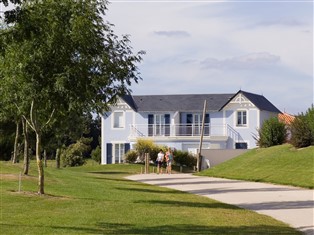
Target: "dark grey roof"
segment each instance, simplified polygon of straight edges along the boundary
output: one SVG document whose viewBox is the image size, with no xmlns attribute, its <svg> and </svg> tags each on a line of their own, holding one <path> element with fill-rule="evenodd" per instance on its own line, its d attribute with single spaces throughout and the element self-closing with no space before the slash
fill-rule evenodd
<svg viewBox="0 0 314 235">
<path fill-rule="evenodd" d="M 150 95 L 136 96 L 132 96 L 133 100 L 129 96 L 125 97 L 122 97 L 132 108 L 138 112 L 169 111 L 202 111 L 203 109 L 205 99 L 207 102 L 207 110 L 212 111 L 217 111 L 235 94 L 186 94 L 184 95 Z"/>
<path fill-rule="evenodd" d="M 271 112 L 280 113 L 282 112 L 274 106 L 271 102 L 267 100 L 264 96 L 255 94 L 240 90 L 232 97 L 232 99 L 240 93 L 241 93 L 255 105 L 258 109 Z M 224 108 L 228 103 L 227 101 L 221 108 L 220 110 Z"/>
<path fill-rule="evenodd" d="M 255 105 L 260 109 L 280 113 L 280 111 L 263 96 L 239 90 L 239 92 L 231 94 L 194 94 L 172 95 L 144 95 L 140 96 L 134 95 L 135 96 L 127 95 L 121 98 L 133 109 L 138 112 L 155 112 L 178 111 L 182 112 L 187 111 L 195 111 L 193 112 L 203 111 L 204 101 L 207 100 L 207 111 L 218 111 L 223 109 L 229 102 L 234 97 L 241 92 L 245 96 Z"/>
</svg>

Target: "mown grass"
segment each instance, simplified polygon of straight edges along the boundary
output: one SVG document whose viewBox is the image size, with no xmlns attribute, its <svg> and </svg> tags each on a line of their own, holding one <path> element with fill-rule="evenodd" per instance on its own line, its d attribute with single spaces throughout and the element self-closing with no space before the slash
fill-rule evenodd
<svg viewBox="0 0 314 235">
<path fill-rule="evenodd" d="M 22 191 L 18 193 L 18 175 L 22 168 L 22 164 L 13 165 L 8 162 L 0 162 L 1 172 L 1 213 L 0 234 L 163 234 L 300 234 L 299 232 L 278 221 L 266 216 L 225 204 L 203 197 L 173 190 L 126 180 L 124 176 L 135 173 L 139 173 L 141 165 L 110 165 L 102 166 L 89 164 L 84 167 L 56 169 L 51 165 L 45 169 L 45 196 L 37 196 L 37 173 L 33 162 L 31 166 L 30 176 L 22 176 Z"/>
<path fill-rule="evenodd" d="M 198 173 L 198 175 L 228 178 L 253 181 L 266 182 L 285 185 L 289 185 L 313 189 L 314 187 L 314 146 L 300 149 L 296 149 L 288 144 L 267 148 L 259 148 L 251 150 L 240 156 L 209 169 Z"/>
</svg>

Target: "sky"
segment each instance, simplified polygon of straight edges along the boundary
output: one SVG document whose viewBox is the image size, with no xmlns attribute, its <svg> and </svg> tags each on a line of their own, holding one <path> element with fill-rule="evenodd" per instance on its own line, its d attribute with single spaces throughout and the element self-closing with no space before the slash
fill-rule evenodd
<svg viewBox="0 0 314 235">
<path fill-rule="evenodd" d="M 142 79 L 130 87 L 133 95 L 184 94 L 206 94 L 235 93 L 241 90 L 265 96 L 271 102 L 281 111 L 296 115 L 307 110 L 314 103 L 313 58 L 313 20 L 314 0 L 224 0 L 197 0 L 193 1 L 175 0 L 110 0 L 104 20 L 114 24 L 113 29 L 116 35 L 121 36 L 126 34 L 130 35 L 131 45 L 135 53 L 141 50 L 146 52 L 142 61 L 138 66 Z"/>
<path fill-rule="evenodd" d="M 206 94 L 235 93 L 241 90 L 265 96 L 271 102 L 280 110 L 292 114 L 298 114 L 307 110 L 313 103 L 313 0 L 307 1 L 269 1 L 265 0 L 245 1 L 180 1 L 124 0 L 126 1 L 111 0 L 104 20 L 114 24 L 113 30 L 117 36 L 129 34 L 134 53 L 142 50 L 147 51 L 138 67 L 142 78 L 138 83 L 131 84 L 132 95 L 185 94 Z"/>
</svg>

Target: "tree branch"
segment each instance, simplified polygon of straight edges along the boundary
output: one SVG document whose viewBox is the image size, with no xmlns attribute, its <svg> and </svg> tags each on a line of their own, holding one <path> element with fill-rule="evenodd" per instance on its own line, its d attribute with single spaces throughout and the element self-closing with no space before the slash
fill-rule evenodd
<svg viewBox="0 0 314 235">
<path fill-rule="evenodd" d="M 52 111 L 48 120 L 43 126 L 42 128 L 43 128 L 47 125 L 49 124 L 52 119 L 53 115 L 55 111 L 55 109 L 52 110 L 54 111 Z"/>
<path fill-rule="evenodd" d="M 26 116 L 22 114 L 22 116 L 30 127 L 35 131 L 35 127 L 32 125 L 31 121 L 28 120 Z M 20 113 L 22 113 L 18 105 L 14 102 L 15 107 L 16 106 Z"/>
</svg>

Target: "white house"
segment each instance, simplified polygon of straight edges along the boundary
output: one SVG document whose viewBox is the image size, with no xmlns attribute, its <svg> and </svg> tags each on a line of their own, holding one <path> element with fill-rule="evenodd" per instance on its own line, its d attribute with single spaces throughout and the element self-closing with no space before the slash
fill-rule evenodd
<svg viewBox="0 0 314 235">
<path fill-rule="evenodd" d="M 203 149 L 231 149 L 246 148 L 250 149 L 256 147 L 256 142 L 253 136 L 257 134 L 257 129 L 261 127 L 262 123 L 266 120 L 281 113 L 276 107 L 263 96 L 247 92 L 241 90 L 234 94 L 197 94 L 175 95 L 148 95 L 142 96 L 128 95 L 119 98 L 117 103 L 111 107 L 111 111 L 102 114 L 101 141 L 102 156 L 101 163 L 104 164 L 119 163 L 123 162 L 124 154 L 130 149 L 132 149 L 138 138 L 152 139 L 157 145 L 166 145 L 177 149 L 196 152 L 196 150 L 199 146 L 201 132 L 204 101 L 207 101 L 203 142 Z"/>
</svg>

